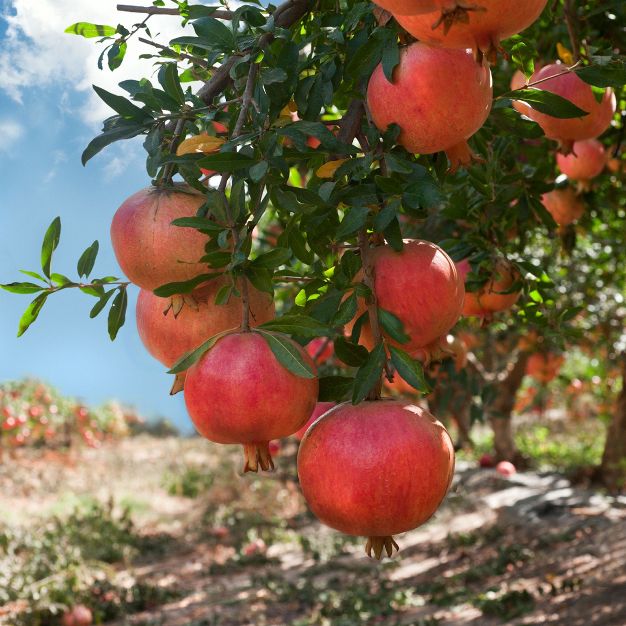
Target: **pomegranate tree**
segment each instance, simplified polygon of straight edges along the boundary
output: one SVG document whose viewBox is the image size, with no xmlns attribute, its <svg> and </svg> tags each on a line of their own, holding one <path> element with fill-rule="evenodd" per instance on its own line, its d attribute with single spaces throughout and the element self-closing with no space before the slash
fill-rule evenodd
<svg viewBox="0 0 626 626">
<path fill-rule="evenodd" d="M 581 218 L 585 211 L 585 206 L 582 201 L 571 187 L 559 188 L 543 194 L 541 200 L 546 209 L 552 216 L 556 223 L 560 226 L 566 226 Z"/>
<path fill-rule="evenodd" d="M 274 469 L 269 446 L 269 441 L 294 434 L 307 422 L 316 404 L 318 393 L 318 381 L 314 373 L 308 377 L 296 375 L 281 365 L 262 334 L 254 332 L 237 332 L 225 335 L 188 370 L 184 390 L 186 406 L 193 423 L 201 435 L 215 443 L 243 445 L 245 458 L 244 472 Z M 316 371 L 313 361 L 300 346 L 284 336 L 282 340 L 289 350 L 296 351 L 312 372 Z"/>
<path fill-rule="evenodd" d="M 174 189 L 164 189 L 153 187 L 141 190 L 126 200 L 116 212 L 111 225 L 111 240 L 118 263 L 127 277 L 134 283 L 144 289 L 153 290 L 162 285 L 172 282 L 186 281 L 207 272 L 207 266 L 199 261 L 203 257 L 207 236 L 194 229 L 174 226 L 170 223 L 177 218 L 194 217 L 206 198 L 190 188 L 179 186 Z"/>
<path fill-rule="evenodd" d="M 476 62 L 469 51 L 433 48 L 419 41 L 401 50 L 399 63 L 395 69 L 392 83 L 386 77 L 381 63 L 375 70 L 370 79 L 367 91 L 367 102 L 373 121 L 380 130 L 384 132 L 390 124 L 397 124 L 401 130 L 397 141 L 411 153 L 430 154 L 445 150 L 453 169 L 470 163 L 473 155 L 466 141 L 482 127 L 490 112 L 492 101 L 492 82 L 489 68 Z"/>
<path fill-rule="evenodd" d="M 446 3 L 453 6 L 446 9 L 415 15 L 392 11 L 400 25 L 416 38 L 429 45 L 463 49 L 469 48 L 480 51 L 493 58 L 502 40 L 520 32 L 536 21 L 547 4 L 547 0 L 526 0 L 522 2 L 515 0 L 481 0 L 475 3 L 455 2 Z"/>
<path fill-rule="evenodd" d="M 398 546 L 392 536 L 414 529 L 429 520 L 441 503 L 450 485 L 454 469 L 454 452 L 451 439 L 444 426 L 425 410 L 402 401 L 380 400 L 365 402 L 359 405 L 342 404 L 326 413 L 311 426 L 301 443 L 298 455 L 298 474 L 303 494 L 313 513 L 325 524 L 347 534 L 367 537 L 366 551 L 380 559 L 384 549 L 389 557 Z"/>
<path fill-rule="evenodd" d="M 605 167 L 607 159 L 605 148 L 601 142 L 596 139 L 588 139 L 586 140 L 576 141 L 573 145 L 571 153 L 567 155 L 557 154 L 557 164 L 561 172 L 571 179 L 578 181 L 588 181 L 596 177 L 601 174 Z"/>
</svg>

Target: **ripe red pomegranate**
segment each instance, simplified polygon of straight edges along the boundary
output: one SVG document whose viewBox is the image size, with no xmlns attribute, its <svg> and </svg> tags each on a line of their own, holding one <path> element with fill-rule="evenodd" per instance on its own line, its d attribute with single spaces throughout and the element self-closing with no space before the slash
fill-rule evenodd
<svg viewBox="0 0 626 626">
<path fill-rule="evenodd" d="M 491 317 L 494 313 L 510 309 L 518 301 L 522 291 L 516 291 L 512 293 L 506 293 L 520 278 L 519 274 L 512 264 L 504 259 L 498 258 L 494 264 L 493 273 L 488 282 L 475 292 L 466 292 L 463 307 L 463 316 Z M 470 270 L 470 264 L 466 258 L 457 264 L 460 275 L 465 279 Z"/>
<path fill-rule="evenodd" d="M 409 15 L 395 14 L 396 21 L 412 35 L 428 45 L 452 48 L 479 50 L 491 57 L 500 49 L 500 41 L 520 32 L 535 22 L 547 4 L 547 0 L 526 0 L 522 2 L 515 0 L 481 0 L 473 4 L 479 7 L 475 10 L 462 7 L 467 2 L 458 2 L 456 8 L 417 15 Z"/>
<path fill-rule="evenodd" d="M 188 280 L 207 271 L 207 266 L 198 260 L 203 256 L 207 237 L 195 229 L 172 226 L 171 222 L 177 218 L 194 216 L 205 200 L 204 196 L 181 185 L 177 190 L 161 190 L 154 187 L 141 190 L 126 200 L 115 213 L 111 227 L 111 238 L 117 260 L 127 277 L 141 288 L 151 290 L 168 283 Z"/>
<path fill-rule="evenodd" d="M 517 473 L 516 467 L 512 463 L 508 461 L 500 461 L 496 466 L 496 472 L 501 475 L 507 478 L 513 476 Z"/>
<path fill-rule="evenodd" d="M 607 89 L 601 102 L 597 101 L 591 87 L 580 79 L 574 72 L 570 71 L 563 64 L 551 64 L 541 68 L 532 75 L 530 82 L 543 81 L 534 88 L 554 93 L 570 101 L 589 115 L 578 118 L 560 119 L 535 110 L 530 106 L 527 115 L 541 126 L 546 136 L 560 142 L 563 152 L 567 153 L 571 151 L 572 146 L 575 141 L 595 138 L 602 134 L 609 126 L 616 109 L 616 100 L 612 89 Z"/>
<path fill-rule="evenodd" d="M 399 549 L 392 536 L 415 528 L 427 521 L 440 505 L 450 485 L 454 469 L 454 453 L 452 441 L 446 429 L 428 411 L 403 401 L 383 400 L 365 402 L 355 406 L 345 403 L 329 411 L 311 426 L 301 443 L 298 455 L 298 473 L 303 494 L 311 510 L 322 522 L 335 529 L 348 534 L 368 537 L 366 551 L 380 559 L 384 548 L 390 557 L 394 548 Z"/>
<path fill-rule="evenodd" d="M 607 158 L 605 149 L 602 143 L 596 139 L 589 139 L 575 142 L 572 149 L 572 153 L 567 155 L 557 154 L 557 164 L 561 172 L 571 179 L 578 181 L 587 181 L 592 179 L 601 174 L 605 167 Z"/>
<path fill-rule="evenodd" d="M 192 295 L 197 304 L 197 310 L 186 304 L 176 318 L 171 310 L 164 314 L 169 305 L 169 299 L 155 296 L 151 291 L 140 290 L 137 302 L 136 313 L 137 328 L 142 342 L 151 355 L 169 368 L 183 355 L 214 335 L 227 330 L 238 328 L 241 322 L 241 298 L 232 296 L 226 304 L 220 305 L 215 304 L 216 293 L 229 281 L 224 276 L 211 281 L 195 291 Z M 249 285 L 249 300 L 252 325 L 259 325 L 274 318 L 274 304 L 270 296 Z"/>
<path fill-rule="evenodd" d="M 294 434 L 295 438 L 301 441 L 311 424 L 321 416 L 335 406 L 337 404 L 333 402 L 317 402 L 317 403 L 310 417 L 304 426 L 301 428 Z"/>
<path fill-rule="evenodd" d="M 464 295 L 463 283 L 451 258 L 438 246 L 430 242 L 418 240 L 406 241 L 402 252 L 396 252 L 389 246 L 381 246 L 370 250 L 374 271 L 374 288 L 379 307 L 397 316 L 403 324 L 405 332 L 410 338 L 408 343 L 400 344 L 388 336 L 388 342 L 410 353 L 419 351 L 447 334 L 459 319 Z M 371 349 L 373 342 L 369 325 L 364 323 L 361 333 L 361 343 Z M 365 304 L 361 302 L 357 319 L 365 309 Z M 354 279 L 361 280 L 362 272 Z"/>
<path fill-rule="evenodd" d="M 397 141 L 411 153 L 430 154 L 445 150 L 453 170 L 472 161 L 473 155 L 466 141 L 482 127 L 490 112 L 492 101 L 492 82 L 489 67 L 476 63 L 469 51 L 433 48 L 419 41 L 401 50 L 399 65 L 394 69 L 393 84 L 385 77 L 381 64 L 375 70 L 370 79 L 367 91 L 367 102 L 373 120 L 379 130 L 384 131 L 392 123 L 398 124 L 402 130 Z"/>
<path fill-rule="evenodd" d="M 581 218 L 585 211 L 585 206 L 582 201 L 571 187 L 557 189 L 543 194 L 541 200 L 546 209 L 552 216 L 556 223 L 560 226 L 566 226 Z"/>
<path fill-rule="evenodd" d="M 538 352 L 531 355 L 527 362 L 526 373 L 539 382 L 544 383 L 550 382 L 556 378 L 565 359 L 563 355 L 559 355 L 552 353 Z"/>
<path fill-rule="evenodd" d="M 306 423 L 316 403 L 319 387 L 317 378 L 307 378 L 296 376 L 281 365 L 263 337 L 258 332 L 238 332 L 224 336 L 188 370 L 184 390 L 187 410 L 199 433 L 213 442 L 227 444 L 240 443 L 244 445 L 245 459 L 244 471 L 257 471 L 259 464 L 264 471 L 274 467 L 269 449 L 269 441 L 293 434 Z M 292 349 L 298 352 L 315 372 L 315 364 L 299 345 L 289 339 Z"/>
<path fill-rule="evenodd" d="M 441 11 L 440 1 L 435 0 L 377 0 L 377 5 L 393 14 L 406 15 L 414 15 L 424 13 L 432 12 L 437 10 Z"/>
<path fill-rule="evenodd" d="M 495 465 L 495 460 L 493 456 L 493 455 L 486 453 L 480 457 L 479 462 L 479 467 L 484 468 L 493 468 Z"/>
<path fill-rule="evenodd" d="M 84 605 L 76 605 L 64 614 L 62 620 L 63 626 L 90 626 L 93 622 L 93 618 L 91 610 Z"/>
<path fill-rule="evenodd" d="M 322 364 L 328 361 L 334 354 L 333 341 L 325 337 L 318 337 L 309 342 L 305 347 L 306 350 L 310 357 L 314 359 L 318 364 Z"/>
</svg>

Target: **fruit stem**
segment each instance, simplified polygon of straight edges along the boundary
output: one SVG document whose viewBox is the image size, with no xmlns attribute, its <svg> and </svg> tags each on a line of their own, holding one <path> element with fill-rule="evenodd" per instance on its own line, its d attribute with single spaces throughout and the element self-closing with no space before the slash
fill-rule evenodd
<svg viewBox="0 0 626 626">
<path fill-rule="evenodd" d="M 379 536 L 377 537 L 368 537 L 365 548 L 365 551 L 368 556 L 381 560 L 384 549 L 388 557 L 392 557 L 394 550 L 399 552 L 399 547 L 392 536 Z"/>
<path fill-rule="evenodd" d="M 383 340 L 378 313 L 378 304 L 374 288 L 374 267 L 371 258 L 371 252 L 366 229 L 361 229 L 358 234 L 359 247 L 361 255 L 364 276 L 363 283 L 370 289 L 371 295 L 367 302 L 368 315 L 374 344 L 376 346 L 383 343 Z M 382 391 L 382 377 L 380 377 L 368 393 L 367 400 L 380 400 Z M 387 361 L 385 361 L 385 370 L 388 369 Z"/>
<path fill-rule="evenodd" d="M 273 471 L 275 468 L 269 447 L 269 441 L 249 444 L 244 444 L 244 473 L 251 472 L 258 472 L 259 467 L 264 471 Z"/>
</svg>

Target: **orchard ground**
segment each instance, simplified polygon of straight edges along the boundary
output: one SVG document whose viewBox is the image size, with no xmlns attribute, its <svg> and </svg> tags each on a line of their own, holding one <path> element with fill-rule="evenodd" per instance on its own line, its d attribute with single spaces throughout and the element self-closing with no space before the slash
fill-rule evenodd
<svg viewBox="0 0 626 626">
<path fill-rule="evenodd" d="M 517 417 L 517 442 L 535 469 L 504 479 L 492 469 L 479 469 L 477 459 L 489 446 L 488 431 L 477 427 L 474 452 L 460 452 L 454 485 L 441 510 L 424 527 L 400 537 L 401 553 L 380 563 L 364 557 L 362 539 L 343 536 L 320 525 L 307 511 L 294 475 L 296 441 L 283 440 L 275 474 L 241 476 L 240 448 L 211 445 L 204 440 L 141 435 L 107 443 L 96 449 L 75 445 L 70 451 L 18 449 L 0 465 L 0 585 L 5 595 L 0 602 L 0 625 L 58 625 L 62 603 L 84 603 L 91 607 L 97 624 L 153 626 L 235 626 L 253 624 L 301 626 L 356 626 L 360 624 L 423 626 L 462 624 L 543 624 L 623 626 L 626 622 L 626 497 L 610 498 L 584 484 L 585 466 L 598 462 L 605 430 L 600 419 L 570 420 L 561 409 L 550 409 L 539 419 L 528 414 Z"/>
</svg>

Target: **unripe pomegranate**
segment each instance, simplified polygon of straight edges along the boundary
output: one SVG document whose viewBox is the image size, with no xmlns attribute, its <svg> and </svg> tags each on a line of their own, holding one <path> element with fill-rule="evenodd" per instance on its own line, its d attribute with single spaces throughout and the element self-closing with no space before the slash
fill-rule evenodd
<svg viewBox="0 0 626 626">
<path fill-rule="evenodd" d="M 374 123 L 382 132 L 393 122 L 401 127 L 398 142 L 412 153 L 430 154 L 445 150 L 453 169 L 471 162 L 472 154 L 466 141 L 482 127 L 490 112 L 492 101 L 492 82 L 489 67 L 476 63 L 469 51 L 439 49 L 417 42 L 401 50 L 399 63 L 394 71 L 393 82 L 389 82 L 383 72 L 382 64 L 376 68 L 370 79 L 367 91 L 367 102 Z"/>
<path fill-rule="evenodd" d="M 498 312 L 510 309 L 520 297 L 521 291 L 515 291 L 511 293 L 507 293 L 520 278 L 519 274 L 512 264 L 504 259 L 499 258 L 495 261 L 493 273 L 488 282 L 475 292 L 466 291 L 463 306 L 463 316 L 489 317 Z M 470 264 L 465 258 L 457 265 L 460 275 L 465 278 L 470 270 Z"/>
<path fill-rule="evenodd" d="M 459 6 L 451 10 L 438 11 L 417 15 L 394 14 L 399 24 L 415 37 L 428 45 L 464 49 L 469 48 L 483 52 L 492 58 L 500 47 L 500 41 L 520 32 L 535 22 L 547 4 L 547 0 L 525 0 L 521 3 L 517 0 L 480 0 L 476 9 L 470 9 Z M 466 4 L 458 1 L 458 5 Z"/>
<path fill-rule="evenodd" d="M 539 382 L 544 383 L 548 383 L 555 379 L 559 371 L 565 360 L 563 355 L 559 355 L 552 353 L 538 352 L 531 355 L 527 362 L 526 373 Z"/>
<path fill-rule="evenodd" d="M 242 316 L 242 298 L 232 296 L 227 303 L 220 305 L 215 304 L 215 298 L 219 289 L 229 282 L 227 277 L 220 277 L 209 282 L 191 294 L 197 305 L 197 309 L 185 304 L 177 317 L 171 310 L 164 314 L 168 307 L 169 299 L 155 296 L 151 291 L 141 290 L 138 297 L 136 311 L 137 328 L 142 342 L 151 355 L 169 368 L 183 355 L 214 335 L 227 330 L 239 328 Z M 270 296 L 248 285 L 251 325 L 259 325 L 274 318 L 274 304 Z"/>
<path fill-rule="evenodd" d="M 317 400 L 319 386 L 317 378 L 304 378 L 291 373 L 279 362 L 261 334 L 254 332 L 238 332 L 224 336 L 188 370 L 184 390 L 187 410 L 199 433 L 213 442 L 227 444 L 239 443 L 244 445 L 245 457 L 244 471 L 257 471 L 259 464 L 264 471 L 274 467 L 268 445 L 270 440 L 288 436 L 300 429 L 310 417 Z M 315 365 L 301 346 L 288 339 L 291 349 L 298 352 L 315 372 Z"/>
<path fill-rule="evenodd" d="M 333 341 L 325 337 L 318 337 L 309 342 L 305 347 L 306 350 L 310 357 L 314 359 L 318 364 L 322 364 L 328 361 L 334 354 Z"/>
<path fill-rule="evenodd" d="M 501 475 L 505 477 L 509 477 L 514 476 L 517 472 L 516 468 L 511 462 L 507 461 L 500 461 L 496 466 L 496 472 Z"/>
<path fill-rule="evenodd" d="M 380 246 L 370 251 L 374 272 L 374 289 L 379 307 L 397 316 L 404 326 L 404 330 L 410 339 L 408 343 L 400 344 L 388 336 L 388 342 L 410 353 L 419 351 L 448 333 L 459 319 L 464 295 L 463 283 L 452 260 L 439 246 L 427 241 L 413 240 L 406 241 L 402 252 L 396 252 L 389 246 Z M 361 333 L 361 343 L 369 348 L 373 345 L 370 326 L 364 323 Z M 357 317 L 365 310 L 365 304 L 361 302 Z M 362 272 L 354 279 L 361 280 Z"/>
<path fill-rule="evenodd" d="M 377 0 L 376 4 L 382 8 L 395 15 L 413 15 L 435 11 L 441 8 L 437 0 Z"/>
<path fill-rule="evenodd" d="M 310 417 L 304 426 L 297 431 L 294 435 L 296 439 L 301 440 L 312 423 L 316 421 L 319 417 L 328 411 L 337 404 L 333 402 L 317 402 L 313 411 Z"/>
<path fill-rule="evenodd" d="M 595 138 L 602 134 L 609 126 L 616 109 L 616 100 L 612 89 L 607 89 L 601 101 L 597 101 L 590 85 L 581 80 L 576 74 L 560 64 L 550 64 L 536 71 L 531 77 L 530 82 L 543 81 L 534 88 L 554 93 L 570 101 L 588 114 L 579 118 L 560 119 L 535 110 L 530 104 L 527 116 L 539 124 L 547 137 L 560 141 L 564 153 L 570 152 L 574 142 L 579 140 Z"/>
<path fill-rule="evenodd" d="M 380 559 L 384 548 L 390 557 L 394 548 L 398 548 L 392 536 L 416 528 L 428 520 L 438 508 L 450 486 L 454 469 L 454 452 L 451 439 L 443 425 L 425 410 L 404 401 L 384 400 L 364 402 L 355 406 L 345 402 L 325 414 L 310 427 L 301 443 L 298 454 L 298 473 L 303 494 L 312 512 L 325 524 L 344 533 L 368 537 L 366 551 Z"/>
<path fill-rule="evenodd" d="M 606 152 L 604 147 L 601 142 L 596 139 L 590 139 L 574 142 L 571 154 L 566 155 L 557 154 L 557 164 L 561 172 L 570 179 L 578 181 L 587 181 L 592 179 L 602 173 L 606 164 Z"/>
<path fill-rule="evenodd" d="M 131 281 L 144 289 L 153 290 L 162 285 L 172 282 L 186 281 L 208 271 L 207 266 L 198 260 L 203 257 L 207 237 L 194 229 L 174 226 L 170 223 L 178 218 L 195 216 L 197 211 L 205 201 L 205 196 L 182 186 L 176 190 L 161 190 L 153 187 L 141 190 L 126 200 L 116 212 L 111 227 L 111 237 L 115 255 L 123 271 Z"/>
<path fill-rule="evenodd" d="M 552 216 L 556 223 L 561 226 L 566 226 L 581 218 L 585 211 L 585 207 L 582 201 L 571 187 L 559 189 L 555 189 L 542 195 L 541 200 L 546 209 Z"/>
</svg>

